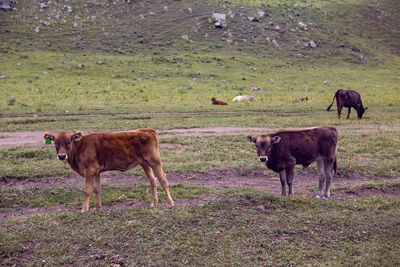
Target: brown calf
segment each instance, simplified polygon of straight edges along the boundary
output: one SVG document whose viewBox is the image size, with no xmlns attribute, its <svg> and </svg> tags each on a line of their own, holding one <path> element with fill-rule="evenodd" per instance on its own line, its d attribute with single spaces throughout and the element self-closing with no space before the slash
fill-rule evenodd
<svg viewBox="0 0 400 267">
<path fill-rule="evenodd" d="M 227 105 L 227 102 L 226 102 L 222 100 L 218 100 L 214 97 L 212 97 L 211 100 L 212 104 L 215 105 Z"/>
<path fill-rule="evenodd" d="M 113 170 L 124 171 L 131 169 L 138 165 L 142 167 L 150 182 L 152 193 L 152 200 L 151 207 L 156 206 L 158 201 L 157 192 L 157 178 L 166 193 L 166 201 L 169 206 L 174 206 L 168 187 L 168 183 L 165 174 L 162 169 L 162 164 L 158 148 L 158 136 L 154 129 L 148 128 L 129 131 L 88 133 L 84 135 L 80 132 L 71 133 L 65 132 L 59 132 L 54 135 L 46 133 L 43 137 L 47 140 L 52 140 L 55 145 L 58 159 L 67 162 L 72 170 L 85 178 L 85 188 L 84 186 L 85 199 L 82 206 L 82 212 L 88 211 L 90 196 L 93 190 L 96 196 L 95 206 L 97 210 L 101 207 L 100 186 L 100 173 Z"/>
<path fill-rule="evenodd" d="M 301 98 L 295 99 L 295 102 L 298 102 L 296 103 L 301 102 L 308 101 L 309 100 L 308 97 L 303 98 L 305 97 Z"/>
<path fill-rule="evenodd" d="M 320 175 L 319 182 L 319 186 L 317 198 L 330 198 L 330 188 L 332 176 L 332 170 L 336 171 L 336 154 L 338 138 L 336 129 L 332 127 L 317 127 L 305 129 L 281 131 L 273 134 L 263 135 L 257 137 L 247 136 L 248 141 L 255 143 L 260 162 L 265 162 L 267 167 L 272 170 L 279 173 L 282 189 L 282 195 L 286 195 L 286 184 L 288 184 L 289 190 L 289 194 L 293 194 L 294 167 L 297 163 L 306 167 L 316 161 L 318 170 Z M 323 195 L 323 187 L 326 182 L 325 191 Z"/>
<path fill-rule="evenodd" d="M 341 89 L 336 92 L 333 98 L 333 99 L 332 103 L 328 106 L 327 111 L 329 111 L 332 106 L 335 99 L 336 98 L 338 116 L 339 120 L 341 116 L 341 112 L 343 107 L 347 107 L 348 108 L 348 112 L 347 119 L 349 119 L 350 112 L 352 107 L 357 111 L 358 119 L 361 119 L 364 113 L 368 108 L 364 108 L 362 103 L 360 94 L 358 92 L 351 90 L 345 90 Z"/>
</svg>

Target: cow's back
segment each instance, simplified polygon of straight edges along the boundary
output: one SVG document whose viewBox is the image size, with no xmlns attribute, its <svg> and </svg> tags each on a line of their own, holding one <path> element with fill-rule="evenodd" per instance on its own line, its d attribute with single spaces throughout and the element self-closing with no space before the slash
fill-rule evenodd
<svg viewBox="0 0 400 267">
<path fill-rule="evenodd" d="M 356 108 L 358 104 L 361 104 L 361 97 L 359 93 L 355 91 L 351 90 L 339 90 L 338 93 L 338 97 L 340 98 L 339 103 L 340 103 L 345 107 L 352 107 Z"/>
<path fill-rule="evenodd" d="M 275 159 L 285 162 L 295 159 L 295 164 L 300 164 L 306 167 L 313 162 L 319 157 L 325 158 L 330 157 L 334 154 L 337 144 L 337 132 L 335 128 L 331 127 L 318 127 L 299 130 L 280 131 L 270 136 L 277 136 L 281 137 L 281 141 L 277 144 L 273 146 L 272 152 Z"/>
<path fill-rule="evenodd" d="M 106 132 L 90 133 L 82 136 L 80 140 L 74 143 L 74 147 L 72 149 L 74 161 L 72 163 L 77 165 L 80 168 L 84 168 L 98 164 L 100 171 L 116 170 L 125 171 L 141 163 L 145 163 L 155 158 L 159 157 L 158 150 L 158 138 L 155 129 L 147 128 L 145 129 L 141 129 L 129 131 L 111 132 Z"/>
</svg>

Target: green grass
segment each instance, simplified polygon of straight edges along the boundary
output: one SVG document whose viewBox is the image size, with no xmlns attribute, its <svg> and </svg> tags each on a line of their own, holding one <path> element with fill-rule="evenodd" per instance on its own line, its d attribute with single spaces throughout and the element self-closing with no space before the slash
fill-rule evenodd
<svg viewBox="0 0 400 267">
<path fill-rule="evenodd" d="M 0 180 L 39 180 L 44 177 L 48 177 L 52 176 L 55 180 L 61 177 L 67 177 L 71 172 L 68 165 L 64 164 L 56 159 L 55 147 L 45 147 L 43 148 L 32 148 L 26 149 L 22 148 L 18 148 L 6 150 L 0 150 L 0 168 L 2 171 L 0 175 Z"/>
<path fill-rule="evenodd" d="M 216 52 L 199 55 L 187 53 L 171 56 L 162 56 L 156 57 L 148 55 L 133 56 L 89 54 L 85 57 L 81 54 L 68 54 L 32 51 L 24 53 L 28 58 L 21 58 L 21 52 L 14 55 L 5 55 L 4 61 L 0 61 L 0 68 L 6 79 L 0 79 L 0 93 L 4 96 L 0 102 L 0 114 L 10 116 L 25 114 L 51 115 L 56 114 L 83 114 L 126 113 L 137 115 L 144 112 L 184 112 L 265 110 L 294 111 L 323 111 L 331 103 L 334 93 L 339 89 L 353 89 L 361 93 L 364 103 L 371 111 L 398 108 L 400 83 L 399 78 L 400 68 L 396 60 L 383 66 L 326 65 L 304 66 L 270 59 L 263 60 L 256 56 L 238 55 L 233 56 L 226 53 Z M 232 98 L 240 94 L 256 95 L 257 101 L 250 105 L 231 103 Z M 213 96 L 227 100 L 230 104 L 224 107 L 212 106 L 210 100 Z M 73 62 L 83 59 L 87 65 L 83 70 L 74 69 Z M 294 103 L 294 99 L 307 96 L 311 99 L 305 103 Z M 250 92 L 251 87 L 263 88 L 264 92 Z M 169 63 L 174 58 L 180 58 L 183 63 Z M 96 65 L 99 60 L 107 62 L 107 65 Z M 335 87 L 323 84 L 324 80 L 334 84 Z M 67 64 L 62 64 L 61 60 L 66 60 Z M 160 63 L 160 57 L 166 59 Z M 199 70 L 202 74 L 196 75 Z M 21 66 L 16 65 L 22 62 Z"/>
<path fill-rule="evenodd" d="M 342 120 L 337 119 L 336 111 L 328 112 L 324 110 L 318 111 L 274 111 L 270 110 L 266 111 L 245 111 L 219 112 L 215 111 L 195 113 L 163 113 L 159 114 L 155 113 L 129 114 L 107 114 L 88 116 L 75 115 L 71 116 L 52 116 L 44 118 L 9 118 L 0 120 L 0 129 L 3 131 L 38 131 L 43 132 L 70 131 L 82 131 L 87 132 L 115 130 L 129 130 L 150 127 L 155 128 L 158 132 L 163 132 L 163 130 L 202 127 L 256 127 L 269 128 L 308 127 L 324 125 L 331 125 L 355 130 L 359 129 L 372 130 L 384 130 L 388 127 L 397 127 L 400 122 L 400 107 L 394 107 L 382 110 L 367 110 L 362 120 L 357 120 L 354 110 L 349 120 L 345 119 L 347 112 Z"/>
<path fill-rule="evenodd" d="M 400 264 L 398 256 L 400 249 L 400 232 L 398 227 L 400 202 L 398 198 L 384 197 L 337 201 L 320 201 L 310 198 L 285 198 L 249 191 L 199 206 L 188 206 L 160 209 L 133 209 L 122 211 L 106 211 L 85 213 L 63 213 L 31 216 L 10 221 L 3 226 L 0 233 L 0 252 L 2 264 L 31 265 L 78 265 L 93 264 L 97 266 L 108 266 L 115 255 L 119 255 L 126 265 L 192 265 L 267 265 L 276 266 L 299 265 L 357 265 L 370 266 L 385 265 L 394 266 Z"/>
<path fill-rule="evenodd" d="M 400 148 L 398 145 L 400 142 L 400 136 L 398 132 L 382 131 L 375 133 L 344 133 L 339 135 L 338 158 L 338 165 L 340 169 L 340 173 L 349 175 L 354 172 L 369 176 L 394 177 L 398 175 L 400 171 Z"/>
</svg>

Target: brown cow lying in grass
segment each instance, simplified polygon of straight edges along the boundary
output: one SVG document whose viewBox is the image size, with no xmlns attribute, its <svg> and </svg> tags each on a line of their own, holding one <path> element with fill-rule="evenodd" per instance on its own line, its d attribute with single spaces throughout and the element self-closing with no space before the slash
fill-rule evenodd
<svg viewBox="0 0 400 267">
<path fill-rule="evenodd" d="M 308 97 L 304 97 L 306 98 L 303 97 L 302 98 L 294 99 L 296 100 L 293 102 L 298 102 L 296 103 L 307 101 L 309 100 Z"/>
<path fill-rule="evenodd" d="M 131 169 L 139 165 L 142 167 L 149 180 L 152 192 L 152 201 L 151 206 L 156 207 L 158 201 L 157 192 L 157 178 L 166 193 L 166 201 L 169 206 L 174 206 L 174 202 L 171 198 L 165 173 L 163 172 L 161 159 L 159 154 L 157 133 L 154 129 L 148 128 L 129 131 L 88 133 L 84 135 L 80 132 L 73 133 L 63 132 L 59 132 L 54 135 L 46 133 L 43 137 L 47 140 L 52 140 L 55 145 L 58 159 L 67 162 L 72 170 L 85 178 L 85 185 L 84 189 L 85 197 L 82 207 L 82 212 L 88 211 L 90 195 L 94 191 L 96 196 L 95 205 L 97 210 L 101 207 L 100 184 L 100 173 L 113 170 L 124 171 Z"/>
<path fill-rule="evenodd" d="M 226 102 L 222 100 L 218 100 L 214 97 L 212 97 L 211 100 L 212 104 L 215 105 L 227 105 L 227 102 Z"/>
<path fill-rule="evenodd" d="M 276 133 L 266 135 L 262 135 L 257 137 L 247 136 L 248 141 L 255 143 L 260 162 L 265 162 L 267 167 L 272 170 L 279 173 L 282 189 L 282 195 L 286 195 L 286 184 L 288 184 L 289 190 L 289 194 L 293 194 L 294 168 L 297 163 L 306 167 L 316 161 L 318 170 L 320 175 L 319 182 L 319 186 L 317 198 L 329 198 L 332 175 L 333 169 L 336 173 L 336 154 L 338 139 L 337 130 L 332 127 L 316 127 L 305 129 L 280 131 Z M 323 194 L 323 187 L 326 182 L 325 192 Z"/>
</svg>

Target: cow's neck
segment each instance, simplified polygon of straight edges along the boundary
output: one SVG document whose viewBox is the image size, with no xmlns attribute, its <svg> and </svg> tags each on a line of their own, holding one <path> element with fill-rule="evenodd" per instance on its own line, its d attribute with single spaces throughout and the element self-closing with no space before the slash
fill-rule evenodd
<svg viewBox="0 0 400 267">
<path fill-rule="evenodd" d="M 77 153 L 77 143 L 75 140 L 71 145 L 69 150 L 68 153 L 67 161 L 73 171 L 77 173 L 82 176 L 83 176 L 79 171 L 79 169 L 77 159 L 76 157 Z"/>
</svg>

